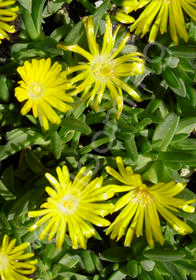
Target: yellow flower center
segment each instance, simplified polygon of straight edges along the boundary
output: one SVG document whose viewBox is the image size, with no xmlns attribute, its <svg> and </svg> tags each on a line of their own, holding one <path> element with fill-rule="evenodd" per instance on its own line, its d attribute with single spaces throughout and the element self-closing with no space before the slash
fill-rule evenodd
<svg viewBox="0 0 196 280">
<path fill-rule="evenodd" d="M 144 207 L 147 203 L 149 203 L 150 200 L 152 200 L 152 195 L 145 189 L 138 191 L 136 196 L 136 200 L 140 203 L 143 203 Z"/>
<path fill-rule="evenodd" d="M 91 70 L 96 81 L 97 79 L 100 82 L 104 82 L 102 81 L 106 80 L 109 76 L 111 80 L 111 76 L 113 72 L 114 66 L 113 68 L 113 63 L 112 61 L 108 61 L 106 57 L 102 56 L 98 56 L 94 58 L 94 59 L 91 63 Z"/>
<path fill-rule="evenodd" d="M 35 100 L 36 99 L 41 99 L 44 95 L 45 89 L 44 91 L 44 86 L 41 84 L 37 82 L 36 83 L 32 83 L 30 86 L 29 92 L 29 96 L 30 98 Z"/>
<path fill-rule="evenodd" d="M 9 264 L 7 255 L 3 253 L 0 252 L 0 271 L 2 271 L 6 269 L 8 265 Z"/>
<path fill-rule="evenodd" d="M 58 210 L 59 210 L 65 214 L 68 215 L 72 215 L 78 207 L 79 203 L 78 199 L 76 198 L 77 197 L 71 194 L 68 194 L 64 196 L 61 201 L 58 205 Z"/>
<path fill-rule="evenodd" d="M 66 200 L 63 202 L 63 207 L 70 211 L 71 210 L 73 209 L 74 205 L 72 201 Z"/>
</svg>

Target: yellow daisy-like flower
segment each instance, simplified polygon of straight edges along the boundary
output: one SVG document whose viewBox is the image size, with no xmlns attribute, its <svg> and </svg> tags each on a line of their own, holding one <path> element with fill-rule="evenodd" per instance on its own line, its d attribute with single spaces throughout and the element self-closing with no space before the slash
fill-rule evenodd
<svg viewBox="0 0 196 280">
<path fill-rule="evenodd" d="M 97 43 L 94 30 L 94 23 L 92 15 L 84 18 L 84 24 L 86 32 L 89 49 L 89 52 L 85 50 L 78 45 L 72 45 L 66 46 L 58 43 L 57 48 L 77 53 L 85 57 L 88 61 L 87 63 L 83 63 L 69 68 L 65 72 L 68 76 L 71 74 L 79 71 L 80 73 L 74 77 L 68 80 L 73 84 L 77 84 L 76 89 L 70 94 L 73 95 L 82 92 L 82 97 L 84 100 L 88 100 L 87 107 L 91 101 L 94 101 L 93 108 L 97 111 L 105 90 L 107 87 L 111 96 L 112 102 L 116 101 L 118 108 L 118 117 L 120 116 L 123 106 L 123 99 L 122 90 L 123 90 L 132 96 L 138 102 L 142 101 L 138 93 L 122 80 L 121 77 L 125 77 L 142 74 L 144 70 L 144 63 L 143 54 L 139 52 L 130 53 L 122 56 L 118 56 L 125 46 L 127 41 L 130 39 L 130 33 L 127 33 L 122 40 L 118 48 L 114 48 L 115 41 L 117 33 L 120 27 L 120 24 L 113 33 L 112 30 L 112 23 L 108 14 L 106 20 L 105 31 L 103 39 L 102 50 Z"/>
<path fill-rule="evenodd" d="M 101 177 L 97 178 L 90 182 L 92 174 L 91 170 L 85 175 L 83 175 L 86 168 L 82 167 L 72 183 L 70 180 L 69 172 L 67 167 L 63 165 L 63 168 L 57 167 L 58 182 L 51 174 L 46 173 L 46 177 L 54 188 L 46 187 L 46 192 L 48 193 L 49 197 L 46 202 L 41 205 L 40 208 L 45 208 L 44 210 L 32 211 L 28 213 L 30 217 L 44 216 L 36 222 L 29 230 L 32 231 L 44 224 L 47 223 L 47 224 L 41 233 L 39 239 L 44 240 L 48 234 L 48 241 L 51 241 L 56 234 L 56 247 L 60 250 L 64 241 L 67 227 L 68 227 L 69 234 L 72 241 L 72 248 L 77 249 L 78 245 L 85 250 L 86 246 L 86 240 L 95 234 L 95 231 L 91 223 L 100 227 L 106 227 L 111 223 L 103 217 L 110 213 L 113 208 L 113 204 L 104 201 L 114 196 L 114 192 L 108 187 L 102 187 L 103 178 Z"/>
<path fill-rule="evenodd" d="M 1 40 L 5 38 L 10 39 L 8 33 L 13 33 L 16 31 L 14 25 L 10 25 L 6 23 L 9 22 L 14 21 L 17 16 L 16 12 L 19 10 L 18 6 L 14 6 L 14 7 L 11 5 L 15 4 L 15 0 L 7 0 L 9 1 L 4 0 L 0 0 L 0 42 L 1 44 Z"/>
<path fill-rule="evenodd" d="M 151 187 L 149 187 L 143 183 L 139 174 L 133 174 L 133 170 L 130 166 L 125 168 L 121 157 L 117 157 L 116 160 L 120 174 L 110 167 L 106 167 L 107 172 L 125 185 L 123 186 L 111 186 L 111 188 L 121 191 L 121 187 L 125 188 L 129 189 L 128 193 L 121 197 L 116 203 L 113 212 L 117 211 L 124 208 L 107 230 L 106 234 L 111 234 L 111 238 L 119 240 L 123 236 L 126 230 L 126 235 L 124 243 L 125 246 L 129 246 L 132 241 L 134 233 L 135 233 L 137 237 L 142 236 L 143 224 L 145 224 L 146 238 L 150 246 L 154 247 L 153 237 L 163 246 L 164 241 L 161 229 L 159 214 L 180 234 L 184 235 L 192 232 L 193 230 L 184 222 L 173 214 L 171 211 L 178 213 L 180 209 L 186 212 L 193 213 L 196 209 L 188 204 L 196 202 L 196 198 L 188 201 L 174 197 L 177 195 L 185 188 L 185 184 L 181 183 L 176 183 L 172 181 L 168 183 L 159 183 Z"/>
<path fill-rule="evenodd" d="M 143 37 L 148 31 L 151 27 L 149 38 L 149 42 L 153 42 L 155 40 L 159 30 L 160 30 L 161 34 L 167 32 L 168 19 L 169 21 L 170 31 L 171 37 L 174 42 L 178 44 L 178 35 L 186 41 L 188 41 L 188 35 L 186 30 L 184 16 L 183 12 L 189 15 L 192 19 L 196 21 L 196 0 L 139 0 L 137 7 L 133 7 L 132 3 L 136 0 L 131 0 L 129 1 L 125 1 L 126 7 L 127 11 L 130 12 L 135 9 L 136 10 L 145 7 L 144 11 L 141 14 L 137 20 L 135 21 L 130 30 L 131 31 L 135 30 L 135 34 Z M 127 15 L 124 16 L 127 18 Z"/>
<path fill-rule="evenodd" d="M 25 61 L 24 66 L 20 66 L 16 69 L 20 75 L 22 79 L 19 83 L 20 85 L 15 90 L 15 95 L 18 101 L 22 102 L 27 100 L 21 110 L 21 114 L 26 115 L 32 108 L 33 115 L 36 119 L 38 117 L 41 124 L 45 130 L 49 130 L 49 125 L 48 120 L 53 123 L 60 124 L 61 120 L 57 113 L 51 108 L 53 107 L 64 113 L 73 108 L 70 105 L 63 102 L 67 102 L 71 103 L 74 102 L 72 97 L 65 93 L 65 90 L 72 88 L 65 78 L 63 72 L 61 72 L 62 67 L 57 61 L 51 66 L 51 58 L 38 60 L 33 59 L 31 63 L 29 61 Z"/>
<path fill-rule="evenodd" d="M 16 239 L 14 239 L 9 242 L 9 239 L 7 235 L 4 235 L 2 243 L 2 245 L 0 248 L 0 278 L 3 280 L 29 280 L 31 279 L 23 275 L 29 275 L 33 273 L 36 269 L 35 264 L 37 264 L 37 259 L 25 261 L 28 259 L 34 256 L 34 253 L 29 252 L 24 254 L 24 250 L 29 247 L 29 243 L 27 242 L 22 244 L 15 247 L 14 246 L 16 242 Z M 33 280 L 32 277 L 31 280 Z"/>
</svg>

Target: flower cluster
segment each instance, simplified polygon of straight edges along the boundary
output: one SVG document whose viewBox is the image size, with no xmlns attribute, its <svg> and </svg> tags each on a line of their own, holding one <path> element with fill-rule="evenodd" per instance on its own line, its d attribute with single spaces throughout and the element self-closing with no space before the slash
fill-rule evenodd
<svg viewBox="0 0 196 280">
<path fill-rule="evenodd" d="M 73 182 L 71 182 L 69 172 L 65 165 L 63 168 L 57 167 L 58 182 L 51 174 L 46 173 L 46 177 L 54 188 L 46 187 L 46 191 L 50 197 L 40 206 L 43 210 L 30 211 L 28 216 L 33 217 L 43 216 L 28 230 L 32 231 L 47 223 L 40 235 L 41 241 L 47 237 L 50 242 L 56 235 L 56 244 L 58 249 L 61 249 L 65 238 L 66 230 L 68 230 L 72 243 L 73 249 L 77 249 L 79 244 L 81 248 L 86 249 L 86 240 L 95 234 L 95 230 L 91 224 L 101 227 L 108 227 L 106 234 L 111 234 L 111 238 L 119 240 L 124 234 L 127 229 L 124 245 L 129 246 L 133 238 L 135 232 L 137 237 L 142 236 L 143 224 L 145 224 L 145 228 L 147 241 L 153 248 L 154 245 L 153 236 L 162 246 L 164 242 L 158 213 L 179 233 L 183 235 L 192 232 L 192 229 L 185 223 L 169 211 L 170 210 L 178 212 L 177 208 L 190 213 L 195 211 L 195 207 L 188 205 L 196 201 L 192 200 L 188 201 L 173 197 L 178 194 L 185 188 L 185 184 L 172 182 L 166 183 L 159 183 L 150 188 L 143 183 L 139 174 L 134 174 L 131 167 L 124 168 L 123 159 L 117 156 L 116 161 L 120 174 L 110 167 L 106 167 L 107 172 L 125 185 L 109 185 L 102 187 L 103 178 L 99 177 L 91 181 L 92 172 L 90 171 L 84 176 L 85 167 L 81 168 Z M 128 192 L 117 201 L 115 205 L 104 201 L 113 197 L 115 193 L 121 192 Z M 103 217 L 119 210 L 124 208 L 112 224 Z"/>
<path fill-rule="evenodd" d="M 38 117 L 40 122 L 44 129 L 49 130 L 49 125 L 48 120 L 53 123 L 60 124 L 61 120 L 60 118 L 51 107 L 51 106 L 64 113 L 73 108 L 68 104 L 63 103 L 63 101 L 71 103 L 74 102 L 72 96 L 82 92 L 82 100 L 88 99 L 87 107 L 92 100 L 93 102 L 93 109 L 98 110 L 100 104 L 104 93 L 107 87 L 111 95 L 112 103 L 116 102 L 118 107 L 117 119 L 119 118 L 123 108 L 123 90 L 139 102 L 142 100 L 138 93 L 120 78 L 142 74 L 144 70 L 144 61 L 143 54 L 139 52 L 133 52 L 125 55 L 119 56 L 121 52 L 130 38 L 130 32 L 126 34 L 117 49 L 114 48 L 116 36 L 120 27 L 120 24 L 116 29 L 113 35 L 112 30 L 112 23 L 109 16 L 107 14 L 103 43 L 101 51 L 96 41 L 94 29 L 94 22 L 91 16 L 84 18 L 84 24 L 90 52 L 88 52 L 79 46 L 75 45 L 66 46 L 59 43 L 56 48 L 75 52 L 85 57 L 89 63 L 84 63 L 72 67 L 68 67 L 65 71 L 61 72 L 62 66 L 56 61 L 51 67 L 51 59 L 43 59 L 39 60 L 33 59 L 32 62 L 26 61 L 23 66 L 18 67 L 17 71 L 23 79 L 19 82 L 19 86 L 15 90 L 15 97 L 21 102 L 27 100 L 21 111 L 21 115 L 25 115 L 32 109 L 34 117 Z M 81 72 L 73 78 L 69 78 L 71 73 Z"/>
</svg>

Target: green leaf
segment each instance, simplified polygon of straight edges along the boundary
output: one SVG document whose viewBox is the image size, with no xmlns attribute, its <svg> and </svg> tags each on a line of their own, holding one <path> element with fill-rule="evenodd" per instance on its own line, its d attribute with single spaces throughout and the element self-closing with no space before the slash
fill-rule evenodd
<svg viewBox="0 0 196 280">
<path fill-rule="evenodd" d="M 56 248 L 55 244 L 47 244 L 44 249 L 44 253 L 42 259 L 43 262 L 47 264 L 50 264 L 54 258 L 55 258 L 58 253 L 57 254 L 58 250 Z M 27 241 L 26 239 L 25 241 Z"/>
<path fill-rule="evenodd" d="M 195 150 L 196 146 L 196 139 L 188 138 L 190 139 L 185 139 L 181 142 L 174 143 L 172 146 L 174 149 L 185 150 Z"/>
<path fill-rule="evenodd" d="M 35 24 L 31 15 L 28 10 L 24 9 L 22 11 L 24 24 L 25 26 L 25 28 L 30 38 L 30 39 L 35 40 L 37 40 L 40 36 L 39 32 L 37 30 Z"/>
<path fill-rule="evenodd" d="M 101 122 L 106 119 L 106 113 L 104 112 L 99 112 L 97 113 L 90 113 L 86 115 L 86 123 L 89 125 L 102 123 Z"/>
<path fill-rule="evenodd" d="M 165 278 L 163 279 L 163 277 L 162 277 L 160 272 L 158 268 L 156 267 L 158 266 L 155 266 L 153 271 L 149 274 L 151 274 L 151 277 L 153 280 L 165 280 Z"/>
<path fill-rule="evenodd" d="M 175 57 L 180 57 L 189 59 L 193 59 L 196 58 L 196 48 L 195 43 L 188 43 L 190 44 L 183 45 L 179 45 L 170 47 L 170 51 L 172 51 L 173 55 L 177 56 Z"/>
<path fill-rule="evenodd" d="M 1 180 L 0 181 L 0 195 L 7 201 L 12 200 L 16 198 L 15 195 L 12 194 Z"/>
<path fill-rule="evenodd" d="M 36 174 L 40 174 L 44 173 L 46 169 L 45 168 L 42 164 L 40 160 L 37 157 L 34 152 L 28 149 L 26 149 L 25 152 L 25 161 L 31 170 Z"/>
<path fill-rule="evenodd" d="M 91 256 L 91 253 L 89 251 L 85 250 L 84 250 L 82 251 L 81 251 L 80 255 L 84 265 L 84 267 L 87 273 L 93 274 L 96 270 L 96 268 L 94 264 L 93 260 Z"/>
<path fill-rule="evenodd" d="M 32 17 L 36 28 L 39 34 L 41 33 L 42 27 L 42 14 L 44 5 L 46 1 L 47 0 L 33 0 L 32 3 Z"/>
<path fill-rule="evenodd" d="M 101 258 L 105 260 L 107 260 L 113 262 L 121 262 L 125 261 L 128 257 L 130 257 L 131 252 L 129 248 L 119 247 L 113 247 L 115 248 L 110 248 L 103 252 Z"/>
<path fill-rule="evenodd" d="M 95 7 L 87 0 L 80 0 L 80 3 L 91 13 L 93 13 L 95 11 Z"/>
<path fill-rule="evenodd" d="M 189 135 L 187 134 L 179 134 L 181 133 L 177 134 L 177 131 L 173 138 L 171 144 L 172 144 L 184 141 L 185 140 L 186 140 Z"/>
<path fill-rule="evenodd" d="M 177 164 L 176 168 L 170 166 L 170 162 L 166 162 L 166 164 L 164 164 L 165 167 L 168 172 L 168 174 L 169 174 L 171 178 L 170 181 L 172 180 L 178 182 L 182 181 L 182 177 L 180 177 L 178 170 L 182 168 L 181 166 L 179 167 L 177 162 L 176 166 Z"/>
<path fill-rule="evenodd" d="M 173 68 L 166 67 L 166 69 L 167 70 L 163 71 L 163 76 L 166 81 L 171 89 L 178 95 L 184 97 L 185 97 L 187 92 L 186 91 L 186 87 L 184 82 L 180 74 L 176 69 L 171 69 Z"/>
<path fill-rule="evenodd" d="M 107 121 L 104 127 L 103 134 L 107 135 L 111 140 L 111 141 L 115 138 L 115 134 L 118 129 L 117 121 L 116 119 L 112 119 L 109 121 Z"/>
<path fill-rule="evenodd" d="M 67 117 L 64 119 L 62 119 L 61 126 L 62 124 L 63 128 L 74 130 L 80 131 L 82 133 L 86 135 L 90 134 L 91 132 L 91 128 L 84 122 L 80 121 L 80 120 Z"/>
<path fill-rule="evenodd" d="M 0 229 L 4 229 L 7 233 L 8 230 L 11 230 L 11 226 L 9 222 L 8 221 L 7 216 L 6 218 L 5 213 L 1 212 L 3 213 L 0 213 Z"/>
<path fill-rule="evenodd" d="M 32 0 L 18 0 L 17 3 L 18 1 L 21 5 L 22 6 L 29 11 L 30 14 L 31 12 L 32 4 Z"/>
<path fill-rule="evenodd" d="M 40 49 L 31 48 L 27 47 L 27 49 L 19 51 L 18 53 L 15 53 L 15 57 L 17 57 L 17 59 L 21 60 L 25 60 L 29 58 L 36 57 L 44 57 L 46 56 L 46 52 Z"/>
<path fill-rule="evenodd" d="M 169 65 L 170 68 L 176 68 L 178 65 L 180 61 L 180 59 L 176 57 L 169 56 L 169 57 L 165 59 L 165 63 L 168 65 Z"/>
<path fill-rule="evenodd" d="M 1 100 L 6 101 L 8 101 L 9 97 L 9 91 L 7 83 L 7 78 L 4 76 L 0 76 L 0 80 L 1 96 Z"/>
<path fill-rule="evenodd" d="M 195 260 L 187 261 L 186 261 L 182 260 L 184 261 L 179 261 L 175 262 L 175 264 L 181 267 L 189 272 L 192 272 L 196 274 L 196 262 Z"/>
<path fill-rule="evenodd" d="M 108 0 L 104 0 L 106 1 L 102 1 L 104 2 L 96 9 L 94 14 L 93 15 L 94 19 L 95 19 L 96 22 L 96 19 L 95 18 L 99 19 L 100 19 L 102 18 L 105 13 L 106 15 L 106 11 L 110 4 L 110 1 Z"/>
<path fill-rule="evenodd" d="M 179 121 L 179 124 L 176 130 L 176 134 L 182 134 L 186 133 L 189 134 L 196 128 L 196 117 L 185 117 Z"/>
<path fill-rule="evenodd" d="M 70 24 L 65 24 L 67 25 L 63 25 L 59 27 L 54 30 L 53 31 L 50 35 L 50 38 L 54 39 L 57 42 L 61 41 L 72 28 L 72 25 Z"/>
<path fill-rule="evenodd" d="M 152 120 L 149 118 L 145 118 L 137 124 L 136 127 L 138 131 L 143 130 L 145 127 L 146 126 L 152 123 Z"/>
<path fill-rule="evenodd" d="M 155 160 L 159 159 L 158 158 L 158 155 L 154 155 L 153 153 L 147 153 L 143 154 L 139 154 L 138 159 L 137 161 L 135 170 L 138 170 L 143 168 L 152 161 Z"/>
<path fill-rule="evenodd" d="M 77 44 L 80 40 L 84 34 L 84 27 L 82 19 L 81 21 L 80 21 L 76 24 L 74 26 L 71 30 L 67 35 L 64 40 L 64 44 L 66 45 L 70 45 Z"/>
<path fill-rule="evenodd" d="M 128 275 L 132 277 L 132 278 L 136 278 L 138 275 L 138 261 L 134 260 L 132 260 L 128 262 L 127 265 L 127 271 Z"/>
<path fill-rule="evenodd" d="M 51 57 L 54 56 L 61 55 L 62 53 L 62 51 L 56 48 L 57 42 L 56 40 L 50 37 L 44 37 L 42 40 L 37 42 L 38 41 L 29 44 L 29 48 L 35 49 L 37 52 L 41 50 L 41 51 L 45 53 L 45 57 L 47 52 L 48 53 L 49 53 Z"/>
<path fill-rule="evenodd" d="M 1 177 L 2 182 L 3 182 L 10 192 L 15 193 L 15 183 L 13 171 L 13 165 L 10 165 L 2 172 Z"/>
<path fill-rule="evenodd" d="M 119 270 L 115 272 L 107 279 L 110 280 L 121 280 L 125 279 L 126 274 L 122 272 Z"/>
<path fill-rule="evenodd" d="M 0 160 L 2 160 L 13 154 L 14 154 L 32 145 L 36 144 L 40 145 L 44 145 L 48 144 L 48 141 L 45 141 L 45 140 L 41 134 L 37 132 L 30 129 L 25 128 L 21 128 L 19 129 L 15 129 L 10 132 L 7 133 L 7 139 L 8 141 L 6 145 L 0 145 Z"/>
<path fill-rule="evenodd" d="M 152 280 L 149 274 L 147 273 L 143 270 L 142 271 L 138 278 L 140 280 Z"/>
<path fill-rule="evenodd" d="M 173 162 L 178 162 L 180 163 L 194 165 L 196 162 L 196 152 L 194 149 L 193 151 L 185 152 L 181 151 L 171 152 L 159 152 L 159 157 L 161 160 Z"/>
<path fill-rule="evenodd" d="M 54 1 L 47 1 L 47 3 L 45 7 L 43 12 L 43 16 L 44 18 L 47 17 L 51 16 L 53 14 L 59 10 L 63 5 L 64 3 L 65 5 L 65 0 L 56 0 Z"/>
<path fill-rule="evenodd" d="M 173 278 L 173 280 L 185 280 L 187 279 L 186 274 L 186 272 L 181 269 L 183 268 L 179 268 L 172 263 L 166 262 L 161 264 L 163 265 L 161 266 L 164 266 L 169 273 Z"/>
<path fill-rule="evenodd" d="M 9 213 L 9 217 L 8 220 L 11 219 L 18 217 L 25 214 L 30 210 L 32 210 L 36 207 L 35 206 L 40 204 L 41 203 L 41 199 L 44 193 L 45 193 L 45 189 L 43 184 L 42 182 L 42 186 L 38 186 L 24 194 L 20 199 L 18 199 L 11 209 Z M 46 181 L 45 177 L 44 179 L 44 183 Z M 31 182 L 30 182 L 31 184 L 33 183 Z"/>
<path fill-rule="evenodd" d="M 151 260 L 163 262 L 175 261 L 183 259 L 185 256 L 185 254 L 177 250 L 164 249 L 160 249 L 156 248 L 158 249 L 152 249 L 145 251 L 142 253 L 144 257 Z"/>
<path fill-rule="evenodd" d="M 179 120 L 180 119 L 175 113 L 171 113 L 166 117 L 165 121 L 158 125 L 154 132 L 152 140 L 152 142 L 157 142 L 155 141 L 161 140 L 162 142 L 160 148 L 162 151 L 166 151 L 175 133 L 178 126 Z"/>
<path fill-rule="evenodd" d="M 59 135 L 56 131 L 54 132 L 53 132 L 51 136 L 51 140 L 52 150 L 54 155 L 56 159 L 59 159 L 61 155 L 62 151 L 62 145 L 61 140 Z"/>
<path fill-rule="evenodd" d="M 4 75 L 6 74 L 10 74 L 10 71 L 14 71 L 12 70 L 14 69 L 18 66 L 18 62 L 16 61 L 12 61 L 10 62 L 9 62 L 4 65 L 0 66 L 0 74 Z"/>
<path fill-rule="evenodd" d="M 141 265 L 144 270 L 148 272 L 148 271 L 152 271 L 154 268 L 156 263 L 154 261 L 150 260 L 144 260 L 140 262 Z"/>
<path fill-rule="evenodd" d="M 131 125 L 127 122 L 128 121 L 123 119 L 123 118 L 120 118 L 118 122 L 119 128 L 121 129 L 121 133 L 125 131 L 127 131 L 130 135 L 131 133 L 135 133 L 137 132 L 137 128 L 136 130 L 135 126 Z"/>
<path fill-rule="evenodd" d="M 143 153 L 148 152 L 150 152 L 152 150 L 152 146 L 149 139 L 146 137 L 141 136 L 136 140 L 138 149 L 139 150 Z"/>
<path fill-rule="evenodd" d="M 125 139 L 124 141 L 125 147 L 127 151 L 128 155 L 133 161 L 137 161 L 138 157 L 138 153 L 137 148 L 134 137 L 133 133 L 132 135 L 131 133 L 130 137 Z"/>
<path fill-rule="evenodd" d="M 90 152 L 95 149 L 96 149 L 101 146 L 109 142 L 110 142 L 110 138 L 106 137 L 105 137 L 101 139 L 99 139 L 95 141 L 90 144 L 87 145 L 79 150 L 79 154 L 81 155 L 86 154 Z M 105 150 L 108 150 L 108 148 L 102 148 L 104 149 L 99 149 L 100 154 L 101 153 L 104 153 Z"/>
<path fill-rule="evenodd" d="M 82 280 L 90 280 L 88 276 L 83 276 L 83 275 L 71 272 L 65 272 L 57 274 L 60 276 L 63 276 L 62 280 L 63 279 L 67 279 Z"/>
</svg>

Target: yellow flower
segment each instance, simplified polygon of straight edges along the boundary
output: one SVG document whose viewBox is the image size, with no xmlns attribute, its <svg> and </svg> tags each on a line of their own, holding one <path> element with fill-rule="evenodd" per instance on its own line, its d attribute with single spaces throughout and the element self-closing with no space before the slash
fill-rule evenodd
<svg viewBox="0 0 196 280">
<path fill-rule="evenodd" d="M 141 14 L 137 20 L 135 21 L 130 30 L 132 32 L 134 29 L 136 35 L 140 35 L 140 33 L 142 38 L 148 31 L 151 27 L 149 38 L 149 42 L 153 42 L 155 40 L 159 30 L 160 30 L 161 34 L 167 32 L 168 19 L 169 21 L 170 31 L 171 37 L 174 42 L 178 44 L 178 35 L 186 41 L 188 41 L 188 35 L 186 30 L 184 16 L 183 11 L 187 14 L 196 22 L 196 0 L 139 0 L 137 6 L 134 10 L 145 7 L 144 11 Z M 126 2 L 128 12 L 134 9 L 132 7 L 132 2 L 136 2 L 131 0 Z"/>
<path fill-rule="evenodd" d="M 134 18 L 129 15 L 129 13 L 136 9 L 137 9 L 138 5 L 138 1 L 136 0 L 127 0 L 122 2 L 122 6 L 123 8 L 116 12 L 115 18 L 120 22 L 121 22 L 125 24 L 129 24 L 134 22 L 135 20 Z"/>
<path fill-rule="evenodd" d="M 51 58 L 38 60 L 34 59 L 33 58 L 32 62 L 26 61 L 23 66 L 18 67 L 17 70 L 21 77 L 23 81 L 19 81 L 20 86 L 15 89 L 15 95 L 18 101 L 22 102 L 27 100 L 21 110 L 21 114 L 25 115 L 32 109 L 33 114 L 36 119 L 38 117 L 41 124 L 45 130 L 49 130 L 49 125 L 48 120 L 53 123 L 60 124 L 61 120 L 57 113 L 51 108 L 53 107 L 64 113 L 73 108 L 64 102 L 68 102 L 72 103 L 74 101 L 73 98 L 65 93 L 65 89 L 70 89 L 70 85 L 69 85 L 64 77 L 63 72 L 61 72 L 62 66 L 56 61 L 51 67 Z"/>
<path fill-rule="evenodd" d="M 63 168 L 57 167 L 58 182 L 51 174 L 46 173 L 46 177 L 54 188 L 46 187 L 46 192 L 48 193 L 49 197 L 46 202 L 41 205 L 40 208 L 46 208 L 43 210 L 32 211 L 28 213 L 30 217 L 44 216 L 36 222 L 29 230 L 32 231 L 36 229 L 47 222 L 47 224 L 41 233 L 39 239 L 44 240 L 48 234 L 48 240 L 51 241 L 56 234 L 56 247 L 60 250 L 64 241 L 67 227 L 68 227 L 69 234 L 72 241 L 72 248 L 77 249 L 79 244 L 82 249 L 86 249 L 86 240 L 95 234 L 95 231 L 91 223 L 100 227 L 106 227 L 111 223 L 103 217 L 110 213 L 113 208 L 113 204 L 104 201 L 114 196 L 114 192 L 107 187 L 102 187 L 103 178 L 101 177 L 97 178 L 90 182 L 92 174 L 91 170 L 85 175 L 83 175 L 86 168 L 82 167 L 72 183 L 70 180 L 69 172 L 67 167 L 63 165 Z"/>
<path fill-rule="evenodd" d="M 2 245 L 0 248 L 0 278 L 3 280 L 27 280 L 31 279 L 23 275 L 29 275 L 33 273 L 36 269 L 35 264 L 37 264 L 37 260 L 35 259 L 30 261 L 30 260 L 26 261 L 26 259 L 28 259 L 34 256 L 34 253 L 29 252 L 24 254 L 24 250 L 28 247 L 29 247 L 29 243 L 27 242 L 15 247 L 14 246 L 16 242 L 16 239 L 13 239 L 9 244 L 9 239 L 7 235 L 4 235 L 2 243 Z"/>
<path fill-rule="evenodd" d="M 9 22 L 14 21 L 17 16 L 16 12 L 19 10 L 18 6 L 11 7 L 11 5 L 15 4 L 15 0 L 0 0 L 0 44 L 2 39 L 7 38 L 8 40 L 10 39 L 8 34 L 6 33 L 13 33 L 16 31 L 14 25 L 10 25 L 6 23 Z"/>
<path fill-rule="evenodd" d="M 123 159 L 117 156 L 116 161 L 120 174 L 110 167 L 106 168 L 107 172 L 121 182 L 125 184 L 124 186 L 110 186 L 117 191 L 117 189 L 124 191 L 125 187 L 130 190 L 116 202 L 113 212 L 117 211 L 124 208 L 107 230 L 106 234 L 111 234 L 111 238 L 119 240 L 123 236 L 126 230 L 126 235 L 124 243 L 125 246 L 129 246 L 132 241 L 134 233 L 138 237 L 142 235 L 143 224 L 145 224 L 146 238 L 150 246 L 154 247 L 153 237 L 163 246 L 164 241 L 161 229 L 159 214 L 180 234 L 184 235 L 192 232 L 192 229 L 185 223 L 171 212 L 169 210 L 179 213 L 179 209 L 192 213 L 196 210 L 193 206 L 189 206 L 189 204 L 196 202 L 196 199 L 188 201 L 174 197 L 177 195 L 185 188 L 185 184 L 181 183 L 176 183 L 172 181 L 168 183 L 159 183 L 151 187 L 149 187 L 143 183 L 139 174 L 133 174 L 133 171 L 131 167 L 124 168 Z"/>
<path fill-rule="evenodd" d="M 118 110 L 117 118 L 120 116 L 123 106 L 123 100 L 122 89 L 129 94 L 137 101 L 142 101 L 139 95 L 127 84 L 120 77 L 128 77 L 134 75 L 142 74 L 144 70 L 144 62 L 143 55 L 139 52 L 130 53 L 122 56 L 118 56 L 125 46 L 130 37 L 129 33 L 126 34 L 117 49 L 114 47 L 116 36 L 120 26 L 120 24 L 116 29 L 112 35 L 112 23 L 109 16 L 107 14 L 105 29 L 105 33 L 103 39 L 102 49 L 100 51 L 100 48 L 96 41 L 94 29 L 94 22 L 91 16 L 84 18 L 84 24 L 86 32 L 89 50 L 89 52 L 85 50 L 78 45 L 72 45 L 66 46 L 61 44 L 57 44 L 57 48 L 77 53 L 83 56 L 88 62 L 77 65 L 72 67 L 68 67 L 66 74 L 69 75 L 75 72 L 80 72 L 79 74 L 69 80 L 73 84 L 77 84 L 76 90 L 72 91 L 71 95 L 77 94 L 83 91 L 82 99 L 88 100 L 87 107 L 91 101 L 94 101 L 93 108 L 97 111 L 101 102 L 106 87 L 109 91 L 112 99 L 112 103 L 117 102 Z"/>
</svg>

